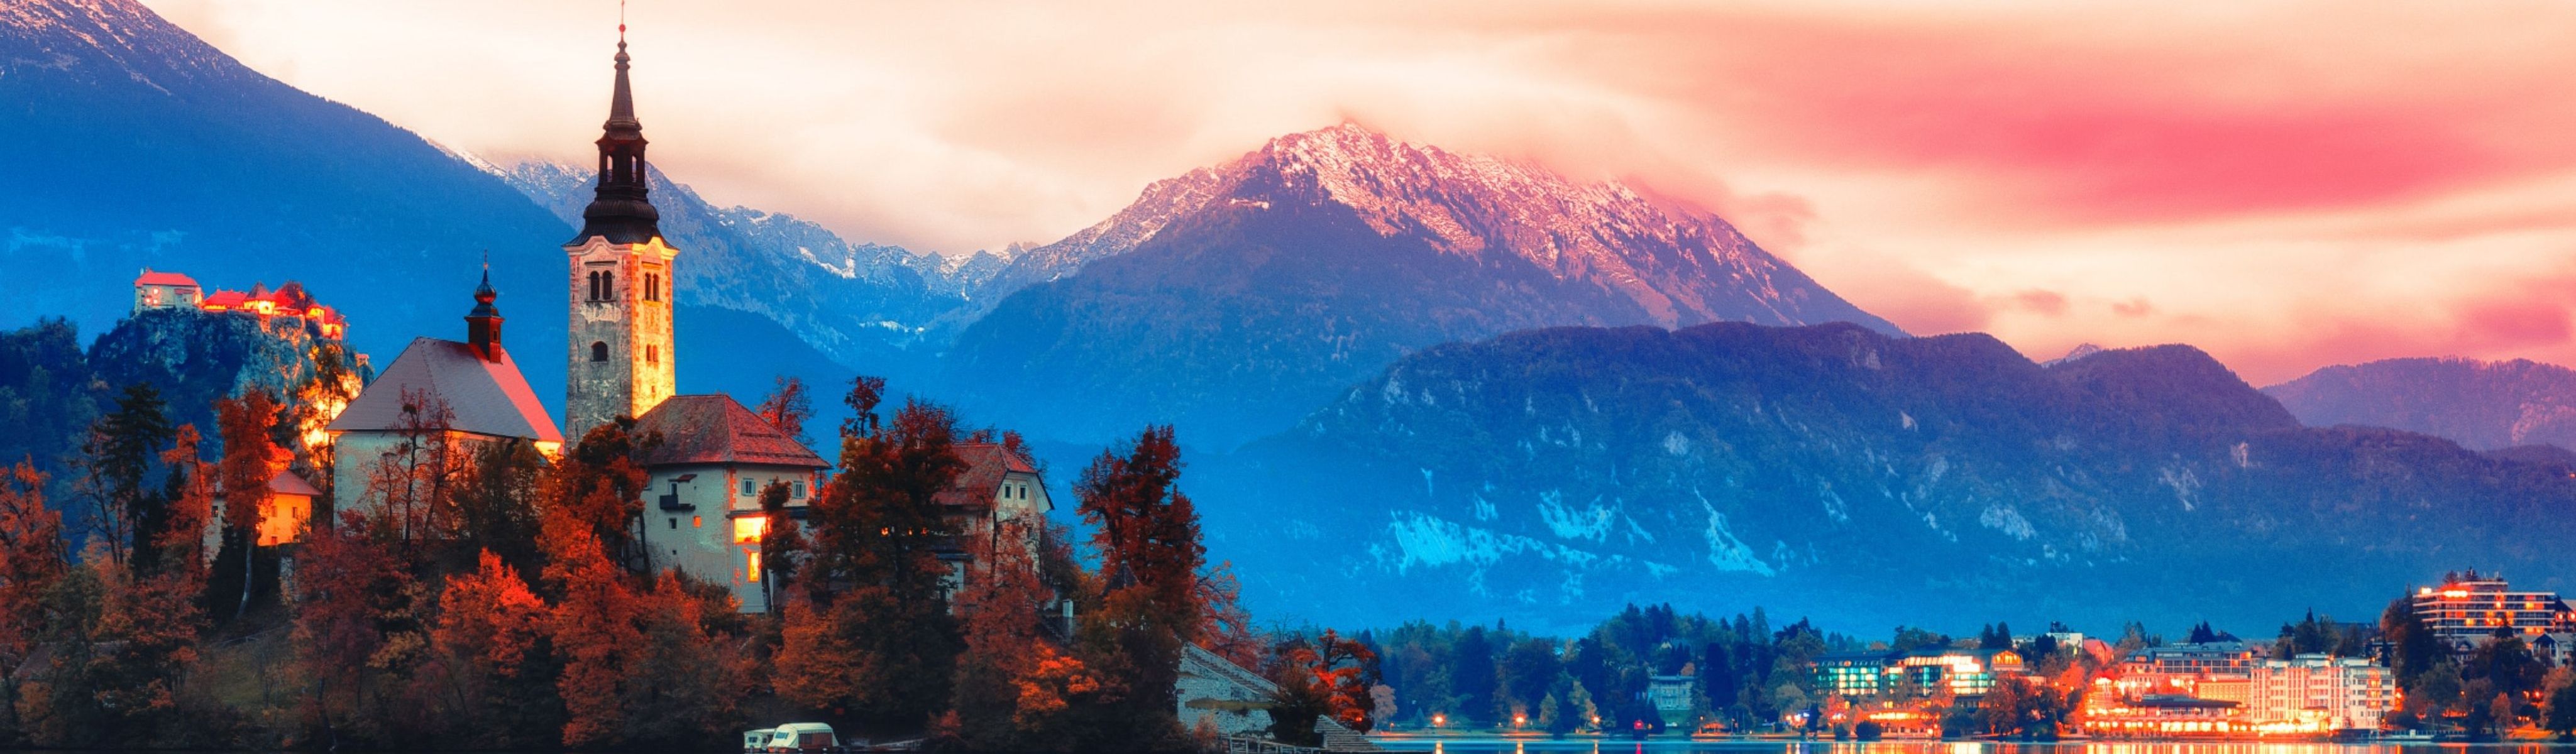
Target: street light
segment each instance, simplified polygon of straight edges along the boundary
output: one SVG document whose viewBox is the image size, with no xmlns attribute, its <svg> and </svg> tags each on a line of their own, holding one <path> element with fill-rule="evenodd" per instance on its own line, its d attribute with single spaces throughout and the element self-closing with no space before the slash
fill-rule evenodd
<svg viewBox="0 0 2576 754">
<path fill-rule="evenodd" d="M 1446 718 L 1444 713 L 1434 713 L 1431 717 L 1431 722 L 1434 727 L 1445 727 Z"/>
</svg>

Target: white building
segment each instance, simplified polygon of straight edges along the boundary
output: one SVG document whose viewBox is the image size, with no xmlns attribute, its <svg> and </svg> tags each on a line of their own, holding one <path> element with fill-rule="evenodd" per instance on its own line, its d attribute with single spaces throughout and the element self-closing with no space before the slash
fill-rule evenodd
<svg viewBox="0 0 2576 754">
<path fill-rule="evenodd" d="M 2383 716 L 2396 704 L 2397 692 L 2389 670 L 2362 658 L 2337 658 L 2319 654 L 2303 654 L 2289 660 L 2267 660 L 2253 667 L 2251 715 L 2260 730 L 2294 732 L 2378 729 Z"/>
<path fill-rule="evenodd" d="M 196 308 L 202 298 L 202 287 L 188 275 L 169 272 L 157 272 L 146 267 L 134 282 L 135 291 L 134 314 L 151 309 L 174 308 Z"/>
<path fill-rule="evenodd" d="M 649 555 L 653 570 L 675 567 L 701 579 L 730 586 L 745 612 L 766 612 L 769 606 L 762 582 L 769 578 L 760 561 L 760 540 L 767 524 L 758 494 L 773 482 L 789 487 L 788 516 L 801 520 L 820 482 L 819 473 L 829 465 L 817 455 L 727 395 L 670 396 L 637 420 L 634 435 L 660 434 L 661 443 L 643 454 L 648 480 L 644 497 L 644 525 L 639 543 Z"/>
<path fill-rule="evenodd" d="M 477 305 L 468 316 L 468 342 L 418 337 L 325 428 L 334 448 L 333 496 L 340 510 L 365 510 L 385 502 L 390 470 L 412 464 L 424 449 L 444 443 L 453 457 L 470 461 L 472 452 L 493 443 L 526 442 L 550 458 L 559 452 L 563 437 L 501 343 L 501 322 L 487 274 L 475 294 Z"/>
<path fill-rule="evenodd" d="M 1054 508 L 1036 464 L 1023 452 L 998 443 L 969 443 L 952 446 L 964 466 L 948 489 L 936 494 L 947 527 L 958 540 L 940 552 L 940 558 L 951 566 L 942 584 L 950 598 L 962 590 L 975 564 L 970 560 L 977 539 L 987 548 L 1000 546 L 1005 522 L 1020 522 L 1021 546 L 1034 551 L 1045 514 Z"/>
</svg>

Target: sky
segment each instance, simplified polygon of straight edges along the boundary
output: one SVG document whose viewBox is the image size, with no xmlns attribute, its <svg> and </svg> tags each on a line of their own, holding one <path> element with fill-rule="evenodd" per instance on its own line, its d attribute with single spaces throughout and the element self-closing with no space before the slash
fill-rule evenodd
<svg viewBox="0 0 2576 754">
<path fill-rule="evenodd" d="M 2173 3 L 1482 1 L 887 2 L 878 0 L 633 1 L 625 8 L 638 110 L 658 166 L 711 200 L 812 218 L 850 239 L 950 254 L 1052 241 L 1112 214 L 1151 181 L 1231 159 L 1278 135 L 1353 121 L 1411 141 L 1535 162 L 1582 180 L 1613 180 L 1716 212 L 1841 295 L 1917 334 L 1985 330 L 2040 360 L 2088 342 L 2114 348 L 2190 342 L 2263 386 L 2327 365 L 2412 355 L 2576 362 L 2576 2 L 2235 2 L 2176 8 Z M 264 73 L 490 160 L 588 160 L 604 112 L 620 7 L 610 0 L 145 0 L 146 5 Z"/>
</svg>

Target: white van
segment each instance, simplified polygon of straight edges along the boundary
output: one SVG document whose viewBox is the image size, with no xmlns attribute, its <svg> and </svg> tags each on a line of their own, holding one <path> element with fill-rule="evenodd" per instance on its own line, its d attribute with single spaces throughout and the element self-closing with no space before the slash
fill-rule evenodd
<svg viewBox="0 0 2576 754">
<path fill-rule="evenodd" d="M 771 754 L 828 754 L 843 751 L 835 733 L 827 723 L 791 723 L 774 728 L 765 750 Z"/>
<path fill-rule="evenodd" d="M 759 729 L 747 731 L 743 734 L 743 747 L 742 751 L 746 754 L 759 754 L 765 751 L 768 744 L 773 737 L 774 729 Z"/>
</svg>

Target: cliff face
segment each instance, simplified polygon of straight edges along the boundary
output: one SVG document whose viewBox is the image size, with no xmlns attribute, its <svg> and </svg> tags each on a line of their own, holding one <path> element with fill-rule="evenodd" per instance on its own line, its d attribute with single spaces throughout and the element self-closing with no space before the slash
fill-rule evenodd
<svg viewBox="0 0 2576 754">
<path fill-rule="evenodd" d="M 214 437 L 213 401 L 257 387 L 292 405 L 300 435 L 311 436 L 354 397 L 373 373 L 364 356 L 348 350 L 341 342 L 320 337 L 296 319 L 207 313 L 192 309 L 150 310 L 124 320 L 92 343 L 88 357 L 93 379 L 112 391 L 137 382 L 153 384 L 170 407 L 173 423 L 195 423 L 205 437 Z"/>
</svg>

